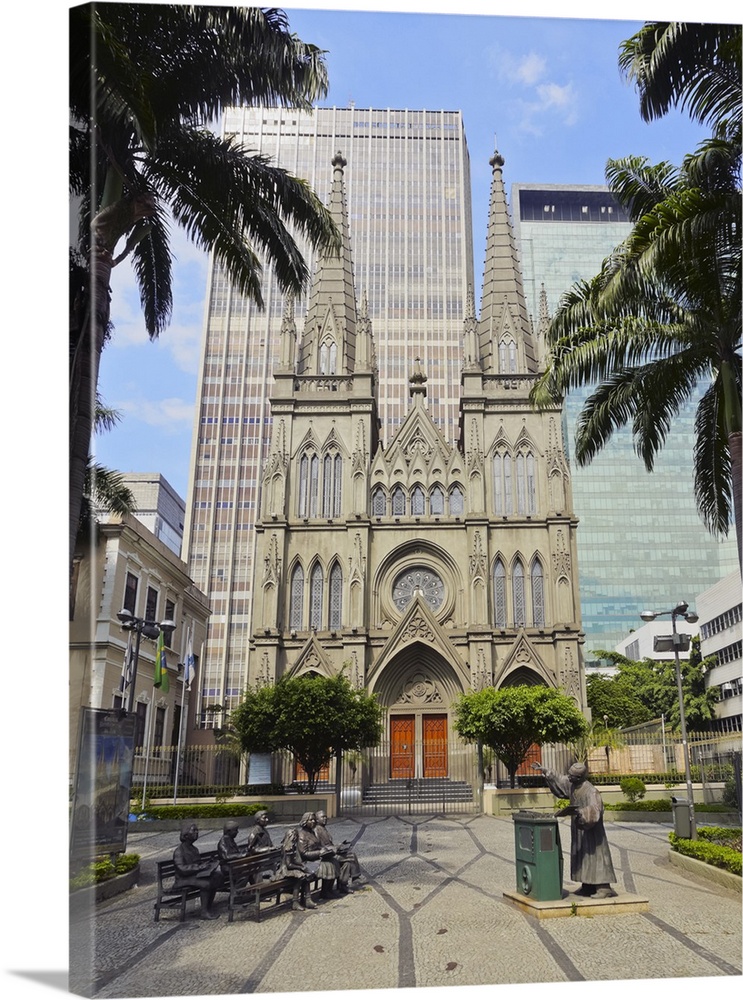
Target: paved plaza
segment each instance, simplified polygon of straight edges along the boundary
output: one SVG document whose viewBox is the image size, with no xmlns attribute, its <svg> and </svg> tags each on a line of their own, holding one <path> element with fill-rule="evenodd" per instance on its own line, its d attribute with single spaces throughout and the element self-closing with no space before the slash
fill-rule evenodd
<svg viewBox="0 0 743 1000">
<path fill-rule="evenodd" d="M 556 983 L 684 977 L 732 977 L 741 975 L 741 895 L 668 863 L 668 824 L 606 822 L 620 892 L 648 897 L 649 912 L 539 920 L 515 908 L 502 894 L 516 888 L 513 821 L 483 816 L 408 816 L 381 818 L 345 818 L 328 823 L 334 840 L 353 840 L 369 884 L 348 896 L 320 902 L 316 910 L 299 912 L 265 903 L 258 923 L 248 907 L 228 924 L 224 895 L 217 896 L 218 921 L 198 920 L 198 902 L 190 903 L 186 922 L 179 923 L 177 909 L 164 911 L 159 923 L 154 922 L 155 861 L 170 858 L 179 834 L 135 827 L 129 835 L 128 850 L 142 855 L 139 886 L 96 907 L 93 921 L 85 914 L 71 921 L 70 991 L 91 997 L 148 997 L 536 983 Z M 203 832 L 197 844 L 201 850 L 215 849 L 220 831 Z M 269 828 L 274 843 L 279 844 L 285 827 L 275 824 Z M 562 822 L 562 845 L 569 845 L 569 824 Z"/>
</svg>

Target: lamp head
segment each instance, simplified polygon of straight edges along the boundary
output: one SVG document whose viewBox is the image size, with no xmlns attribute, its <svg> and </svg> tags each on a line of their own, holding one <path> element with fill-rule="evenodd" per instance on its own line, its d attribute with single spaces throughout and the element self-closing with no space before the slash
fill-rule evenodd
<svg viewBox="0 0 743 1000">
<path fill-rule="evenodd" d="M 688 608 L 688 603 L 682 600 L 673 610 L 672 615 L 677 616 L 686 616 Z"/>
<path fill-rule="evenodd" d="M 648 610 L 644 610 L 646 611 L 641 612 L 640 617 L 643 621 L 648 622 L 654 621 L 658 613 Z"/>
<path fill-rule="evenodd" d="M 117 615 L 118 620 L 125 626 L 131 624 L 133 617 L 132 613 L 126 608 L 122 608 L 120 612 Z"/>
<path fill-rule="evenodd" d="M 693 611 L 689 611 L 685 616 L 686 621 L 691 624 L 696 623 L 699 619 L 698 614 Z"/>
<path fill-rule="evenodd" d="M 176 628 L 176 622 L 171 619 L 166 619 L 159 623 L 160 630 L 167 630 L 174 631 Z"/>
</svg>

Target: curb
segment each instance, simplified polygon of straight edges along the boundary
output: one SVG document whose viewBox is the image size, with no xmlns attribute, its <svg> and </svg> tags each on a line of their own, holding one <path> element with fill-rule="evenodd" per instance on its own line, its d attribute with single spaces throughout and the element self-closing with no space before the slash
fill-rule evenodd
<svg viewBox="0 0 743 1000">
<path fill-rule="evenodd" d="M 725 888 L 741 894 L 743 881 L 738 875 L 716 867 L 694 858 L 681 854 L 677 851 L 669 850 L 668 860 L 671 864 L 692 874 L 698 875 Z"/>
<path fill-rule="evenodd" d="M 121 875 L 116 876 L 103 882 L 78 890 L 70 894 L 69 900 L 70 912 L 74 913 L 85 908 L 90 909 L 97 903 L 116 896 L 128 890 L 139 883 L 140 867 L 138 863 L 133 869 Z"/>
</svg>

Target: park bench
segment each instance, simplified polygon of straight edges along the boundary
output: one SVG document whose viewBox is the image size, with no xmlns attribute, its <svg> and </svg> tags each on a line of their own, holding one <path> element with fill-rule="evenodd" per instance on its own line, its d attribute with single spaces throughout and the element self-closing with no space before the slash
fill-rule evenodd
<svg viewBox="0 0 743 1000">
<path fill-rule="evenodd" d="M 272 876 L 266 880 L 263 876 L 272 867 L 266 863 L 274 854 L 277 856 L 275 866 L 277 868 L 281 855 L 280 849 L 272 849 L 271 851 L 248 856 L 228 862 L 227 867 L 229 883 L 228 914 L 228 922 L 233 922 L 235 909 L 240 906 L 254 904 L 256 920 L 260 922 L 260 905 L 264 899 L 275 899 L 274 905 L 279 905 L 282 893 L 292 895 L 296 882 L 294 878 Z M 308 878 L 307 893 L 318 885 L 318 877 L 314 873 Z"/>
<path fill-rule="evenodd" d="M 157 862 L 157 898 L 154 904 L 154 921 L 159 921 L 161 908 L 180 908 L 180 922 L 185 919 L 187 901 L 201 897 L 198 889 L 194 887 L 173 887 L 176 876 L 175 864 L 172 859 Z M 217 852 L 215 850 L 201 852 L 200 857 L 203 862 L 217 861 Z M 225 883 L 218 891 L 226 891 L 228 887 Z"/>
</svg>

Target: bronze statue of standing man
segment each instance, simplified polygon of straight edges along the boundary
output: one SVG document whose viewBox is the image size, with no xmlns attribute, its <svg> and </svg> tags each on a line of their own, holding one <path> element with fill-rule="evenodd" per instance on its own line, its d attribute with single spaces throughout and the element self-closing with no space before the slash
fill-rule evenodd
<svg viewBox="0 0 743 1000">
<path fill-rule="evenodd" d="M 571 880 L 581 882 L 581 886 L 575 894 L 596 899 L 617 896 L 609 884 L 617 881 L 606 836 L 603 819 L 603 802 L 597 789 L 587 780 L 588 768 L 584 763 L 574 763 L 563 776 L 546 769 L 540 764 L 535 763 L 531 766 L 543 774 L 552 793 L 559 798 L 568 798 L 571 805 L 557 812 L 558 816 L 571 815 Z"/>
</svg>

